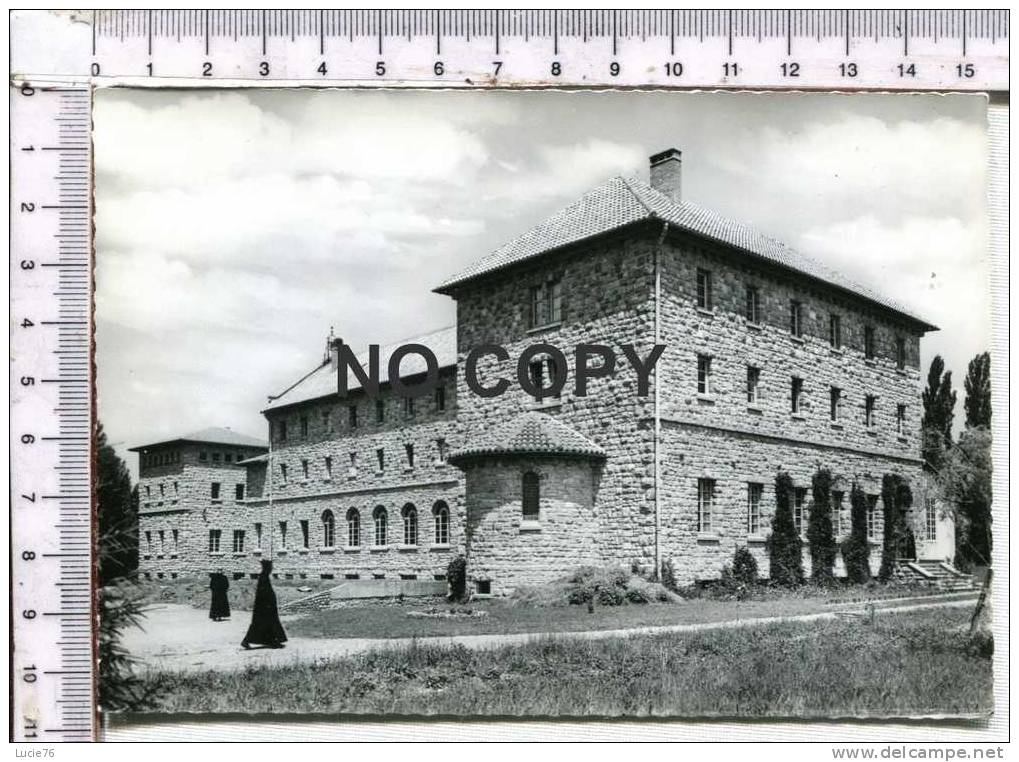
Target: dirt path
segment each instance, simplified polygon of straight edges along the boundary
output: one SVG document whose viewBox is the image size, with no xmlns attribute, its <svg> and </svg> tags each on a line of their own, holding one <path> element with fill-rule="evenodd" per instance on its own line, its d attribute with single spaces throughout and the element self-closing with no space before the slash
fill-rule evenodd
<svg viewBox="0 0 1019 762">
<path fill-rule="evenodd" d="M 412 642 L 412 638 L 291 638 L 284 649 L 253 649 L 247 652 L 239 645 L 249 622 L 250 612 L 237 612 L 231 620 L 217 623 L 210 621 L 204 611 L 177 604 L 165 604 L 152 607 L 148 612 L 144 630 L 134 628 L 125 632 L 124 645 L 145 669 L 170 671 L 241 670 L 249 666 L 290 665 L 349 655 L 373 649 L 405 647 Z M 742 619 L 719 622 L 665 625 L 625 629 L 564 632 L 553 633 L 556 638 L 599 639 L 658 633 L 695 632 L 716 629 L 746 627 L 785 622 L 807 622 L 867 614 L 869 603 L 853 603 L 820 613 Z M 418 644 L 445 645 L 459 644 L 469 648 L 486 648 L 525 643 L 536 638 L 546 637 L 548 633 L 517 633 L 424 637 L 415 639 Z M 973 607 L 976 594 L 963 597 L 946 597 L 925 602 L 873 601 L 875 614 L 915 611 L 943 607 Z"/>
</svg>

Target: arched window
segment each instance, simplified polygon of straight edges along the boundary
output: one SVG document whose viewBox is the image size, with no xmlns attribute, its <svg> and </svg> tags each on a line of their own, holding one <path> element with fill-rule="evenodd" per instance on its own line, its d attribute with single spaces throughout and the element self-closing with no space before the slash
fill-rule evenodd
<svg viewBox="0 0 1019 762">
<path fill-rule="evenodd" d="M 331 548 L 335 546 L 335 522 L 333 512 L 327 509 L 322 513 L 323 546 L 327 548 Z"/>
<path fill-rule="evenodd" d="M 359 511 L 355 508 L 350 508 L 347 512 L 346 516 L 347 526 L 347 547 L 360 547 L 360 516 Z"/>
<path fill-rule="evenodd" d="M 540 512 L 540 498 L 539 475 L 533 472 L 527 472 L 523 474 L 522 483 L 522 512 L 524 520 L 538 520 Z"/>
<path fill-rule="evenodd" d="M 373 512 L 374 532 L 374 546 L 381 547 L 388 545 L 387 526 L 387 513 L 385 508 L 380 505 L 375 508 Z"/>
<path fill-rule="evenodd" d="M 437 501 L 432 510 L 434 522 L 434 544 L 443 545 L 449 544 L 449 510 L 447 504 L 443 501 Z"/>
<path fill-rule="evenodd" d="M 413 504 L 409 503 L 403 506 L 401 513 L 403 521 L 403 545 L 414 546 L 418 545 L 418 517 L 416 508 Z"/>
</svg>

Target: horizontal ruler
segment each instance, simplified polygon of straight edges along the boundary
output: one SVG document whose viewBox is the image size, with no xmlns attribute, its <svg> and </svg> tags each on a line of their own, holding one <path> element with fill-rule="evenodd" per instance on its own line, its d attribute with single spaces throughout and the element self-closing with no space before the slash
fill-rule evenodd
<svg viewBox="0 0 1019 762">
<path fill-rule="evenodd" d="M 688 88 L 787 88 L 1004 91 L 1008 89 L 1008 10 L 164 10 L 123 10 L 117 11 L 15 12 L 12 22 L 13 71 L 21 75 L 67 75 L 153 87 L 170 78 L 198 86 L 214 81 L 235 83 L 366 83 L 441 86 L 666 86 Z M 54 57 L 27 44 L 34 38 L 40 46 L 53 45 L 53 34 L 61 38 L 61 70 L 53 70 Z"/>
</svg>

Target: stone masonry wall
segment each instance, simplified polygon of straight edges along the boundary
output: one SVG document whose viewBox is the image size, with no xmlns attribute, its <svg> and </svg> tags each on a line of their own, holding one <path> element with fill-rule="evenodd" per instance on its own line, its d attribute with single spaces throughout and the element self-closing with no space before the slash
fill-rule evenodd
<svg viewBox="0 0 1019 762">
<path fill-rule="evenodd" d="M 589 243 L 568 253 L 546 256 L 534 265 L 468 286 L 456 293 L 458 317 L 458 352 L 460 364 L 473 347 L 491 342 L 505 347 L 511 359 L 502 363 L 487 355 L 478 365 L 479 381 L 490 386 L 498 375 L 511 381 L 505 395 L 484 399 L 468 391 L 462 372 L 458 380 L 458 428 L 461 438 L 531 409 L 543 408 L 603 447 L 608 454 L 595 499 L 595 516 L 599 528 L 597 542 L 602 563 L 628 564 L 634 559 L 649 562 L 653 551 L 653 432 L 639 426 L 638 420 L 652 409 L 652 397 L 637 398 L 636 376 L 623 355 L 620 344 L 635 344 L 641 357 L 648 355 L 653 345 L 652 285 L 654 234 L 645 229 Z M 570 373 L 560 398 L 537 402 L 516 384 L 517 358 L 528 345 L 550 343 L 565 353 Z M 574 395 L 575 368 L 574 347 L 582 343 L 608 344 L 616 353 L 616 371 L 613 377 L 590 381 L 586 398 Z M 560 280 L 562 291 L 562 321 L 557 325 L 532 327 L 530 320 L 530 289 L 551 278 Z M 506 486 L 519 492 L 519 483 Z"/>
<path fill-rule="evenodd" d="M 468 500 L 467 509 L 467 539 L 470 581 L 488 580 L 493 594 L 505 594 L 520 585 L 546 583 L 584 565 L 596 565 L 600 561 L 598 524 L 594 501 L 601 470 L 600 465 L 590 460 L 522 457 L 478 461 L 465 469 Z M 540 510 L 538 520 L 523 520 L 521 481 L 528 470 L 539 475 Z"/>
</svg>

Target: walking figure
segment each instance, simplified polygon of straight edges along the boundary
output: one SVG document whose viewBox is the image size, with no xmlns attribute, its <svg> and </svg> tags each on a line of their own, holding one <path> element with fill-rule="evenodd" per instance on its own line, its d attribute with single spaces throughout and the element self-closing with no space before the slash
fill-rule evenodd
<svg viewBox="0 0 1019 762">
<path fill-rule="evenodd" d="M 211 602 L 209 616 L 212 620 L 218 622 L 224 619 L 229 619 L 231 614 L 229 600 L 227 594 L 229 587 L 229 581 L 221 568 L 215 572 L 210 574 L 210 580 Z"/>
<path fill-rule="evenodd" d="M 272 568 L 272 561 L 262 559 L 260 573 L 257 583 L 251 623 L 241 644 L 243 648 L 249 649 L 251 645 L 259 645 L 271 648 L 282 648 L 287 639 L 279 618 L 276 596 L 271 585 L 270 576 Z"/>
</svg>

